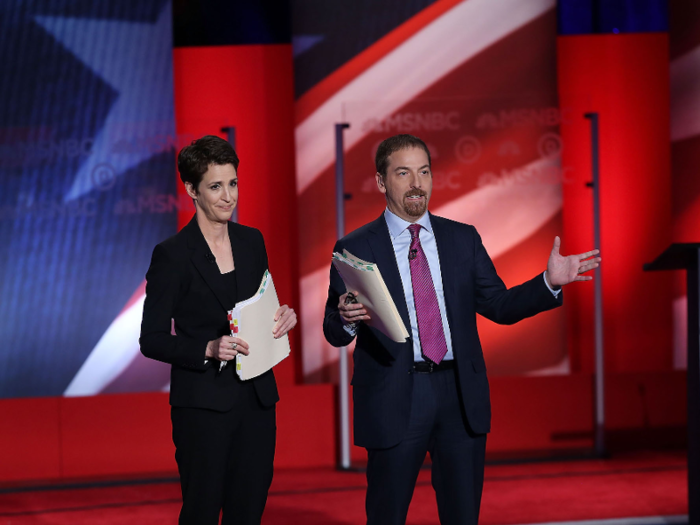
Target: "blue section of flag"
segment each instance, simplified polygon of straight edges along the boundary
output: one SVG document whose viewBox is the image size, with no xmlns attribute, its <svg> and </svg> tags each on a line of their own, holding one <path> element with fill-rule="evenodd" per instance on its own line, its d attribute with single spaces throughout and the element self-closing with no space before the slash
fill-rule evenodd
<svg viewBox="0 0 700 525">
<path fill-rule="evenodd" d="M 0 8 L 0 159 L 0 369 L 0 397 L 60 396 L 103 334 L 144 279 L 153 246 L 176 231 L 177 213 L 172 68 L 172 34 L 169 0 L 112 0 L 100 2 L 17 2 Z"/>
<path fill-rule="evenodd" d="M 293 50 L 293 54 L 294 58 L 295 58 L 312 48 L 316 45 L 323 41 L 325 37 L 322 35 L 297 35 L 292 38 Z"/>
</svg>

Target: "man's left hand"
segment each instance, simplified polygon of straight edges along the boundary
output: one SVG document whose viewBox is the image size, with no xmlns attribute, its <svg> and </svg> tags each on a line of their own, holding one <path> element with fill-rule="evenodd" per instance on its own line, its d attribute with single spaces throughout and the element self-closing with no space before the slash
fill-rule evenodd
<svg viewBox="0 0 700 525">
<path fill-rule="evenodd" d="M 546 277 L 551 287 L 555 289 L 575 281 L 585 281 L 592 280 L 592 276 L 581 275 L 587 272 L 598 267 L 601 261 L 601 257 L 593 257 L 599 254 L 599 250 L 595 249 L 578 255 L 563 256 L 559 253 L 561 241 L 557 235 L 554 240 L 554 244 L 548 261 Z"/>
</svg>

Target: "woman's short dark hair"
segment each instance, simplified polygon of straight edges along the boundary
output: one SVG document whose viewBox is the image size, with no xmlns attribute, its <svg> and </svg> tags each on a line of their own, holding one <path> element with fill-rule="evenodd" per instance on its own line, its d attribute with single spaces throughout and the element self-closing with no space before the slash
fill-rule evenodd
<svg viewBox="0 0 700 525">
<path fill-rule="evenodd" d="M 211 135 L 207 135 L 199 139 L 195 140 L 189 145 L 184 147 L 179 153 L 177 162 L 181 180 L 185 183 L 191 183 L 196 191 L 205 173 L 211 165 L 224 165 L 231 164 L 237 172 L 239 164 L 239 159 L 235 151 L 229 142 L 219 137 Z"/>
<path fill-rule="evenodd" d="M 389 164 L 389 156 L 395 152 L 405 149 L 416 148 L 420 148 L 424 150 L 428 158 L 428 165 L 431 166 L 431 157 L 427 146 L 420 138 L 407 134 L 400 134 L 388 138 L 381 142 L 377 150 L 375 157 L 375 164 L 377 172 L 384 178 L 387 174 L 386 171 Z"/>
</svg>

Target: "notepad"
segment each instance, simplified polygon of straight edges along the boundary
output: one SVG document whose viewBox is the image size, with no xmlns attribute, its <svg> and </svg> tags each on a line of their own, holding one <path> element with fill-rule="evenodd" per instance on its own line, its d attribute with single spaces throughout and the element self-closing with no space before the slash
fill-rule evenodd
<svg viewBox="0 0 700 525">
<path fill-rule="evenodd" d="M 359 259 L 346 250 L 341 254 L 334 251 L 332 260 L 333 264 L 338 271 L 345 284 L 347 291 L 358 291 L 357 300 L 365 307 L 371 319 L 364 322 L 378 330 L 395 342 L 405 342 L 409 334 L 381 275 L 379 268 L 376 264 Z"/>
<path fill-rule="evenodd" d="M 276 323 L 274 319 L 276 313 L 280 306 L 271 274 L 266 270 L 257 292 L 250 298 L 244 301 L 236 303 L 233 309 L 228 312 L 228 316 L 232 336 L 243 339 L 249 346 L 249 355 L 237 354 L 236 359 L 236 372 L 241 380 L 248 380 L 263 374 L 287 357 L 290 353 L 289 339 L 287 334 L 277 339 L 274 338 L 272 331 Z"/>
</svg>

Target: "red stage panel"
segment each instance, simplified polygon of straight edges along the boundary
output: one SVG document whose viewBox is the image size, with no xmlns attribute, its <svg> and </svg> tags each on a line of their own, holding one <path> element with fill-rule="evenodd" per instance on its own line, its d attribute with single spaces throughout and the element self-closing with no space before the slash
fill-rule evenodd
<svg viewBox="0 0 700 525">
<path fill-rule="evenodd" d="M 159 393 L 107 395 L 61 399 L 61 436 L 63 467 L 62 478 L 100 477 L 126 475 L 133 476 L 167 473 L 173 475 L 176 471 L 174 448 L 171 438 L 170 412 L 166 394 Z"/>
<path fill-rule="evenodd" d="M 559 450 L 593 449 L 593 377 L 589 374 L 573 374 L 568 376 L 534 377 L 496 377 L 491 379 L 492 407 L 494 416 L 492 432 L 487 440 L 487 453 L 499 458 L 503 454 L 510 456 L 523 453 Z M 686 376 L 684 371 L 653 372 L 612 374 L 606 376 L 606 387 L 608 393 L 606 435 L 608 449 L 614 453 L 638 449 L 682 448 L 686 442 L 686 402 L 685 398 Z"/>
<path fill-rule="evenodd" d="M 583 118 L 583 112 L 599 112 L 600 118 L 601 228 L 602 271 L 604 294 L 606 363 L 609 371 L 624 372 L 670 370 L 672 362 L 671 276 L 642 273 L 642 264 L 652 260 L 671 242 L 671 183 L 670 179 L 668 37 L 665 33 L 559 37 L 558 54 L 560 107 L 567 117 L 561 127 L 564 144 L 562 162 L 565 169 L 569 168 L 570 182 L 564 184 L 564 248 L 567 253 L 584 251 L 592 245 L 592 210 L 591 191 L 584 186 L 591 178 L 589 121 Z M 569 342 L 573 358 L 573 368 L 586 372 L 593 370 L 592 285 L 568 287 L 565 293 L 569 317 Z"/>
<path fill-rule="evenodd" d="M 280 388 L 280 401 L 277 407 L 277 445 L 275 459 L 275 468 L 296 468 L 301 467 L 334 466 L 336 462 L 337 425 L 335 421 L 335 408 L 336 402 L 334 385 L 324 384 L 322 385 L 284 386 Z"/>
<path fill-rule="evenodd" d="M 573 375 L 545 377 L 498 377 L 490 379 L 491 387 L 493 418 L 492 431 L 487 442 L 487 452 L 493 454 L 561 449 L 583 449 L 592 447 L 592 426 L 593 418 L 592 391 L 592 379 L 589 375 L 577 374 Z"/>
<path fill-rule="evenodd" d="M 30 399 L 10 399 L 0 400 L 0 420 L 3 428 L 0 434 L 0 482 L 58 478 L 61 473 L 61 467 L 59 429 L 60 429 L 59 398 L 32 398 Z"/>
</svg>

